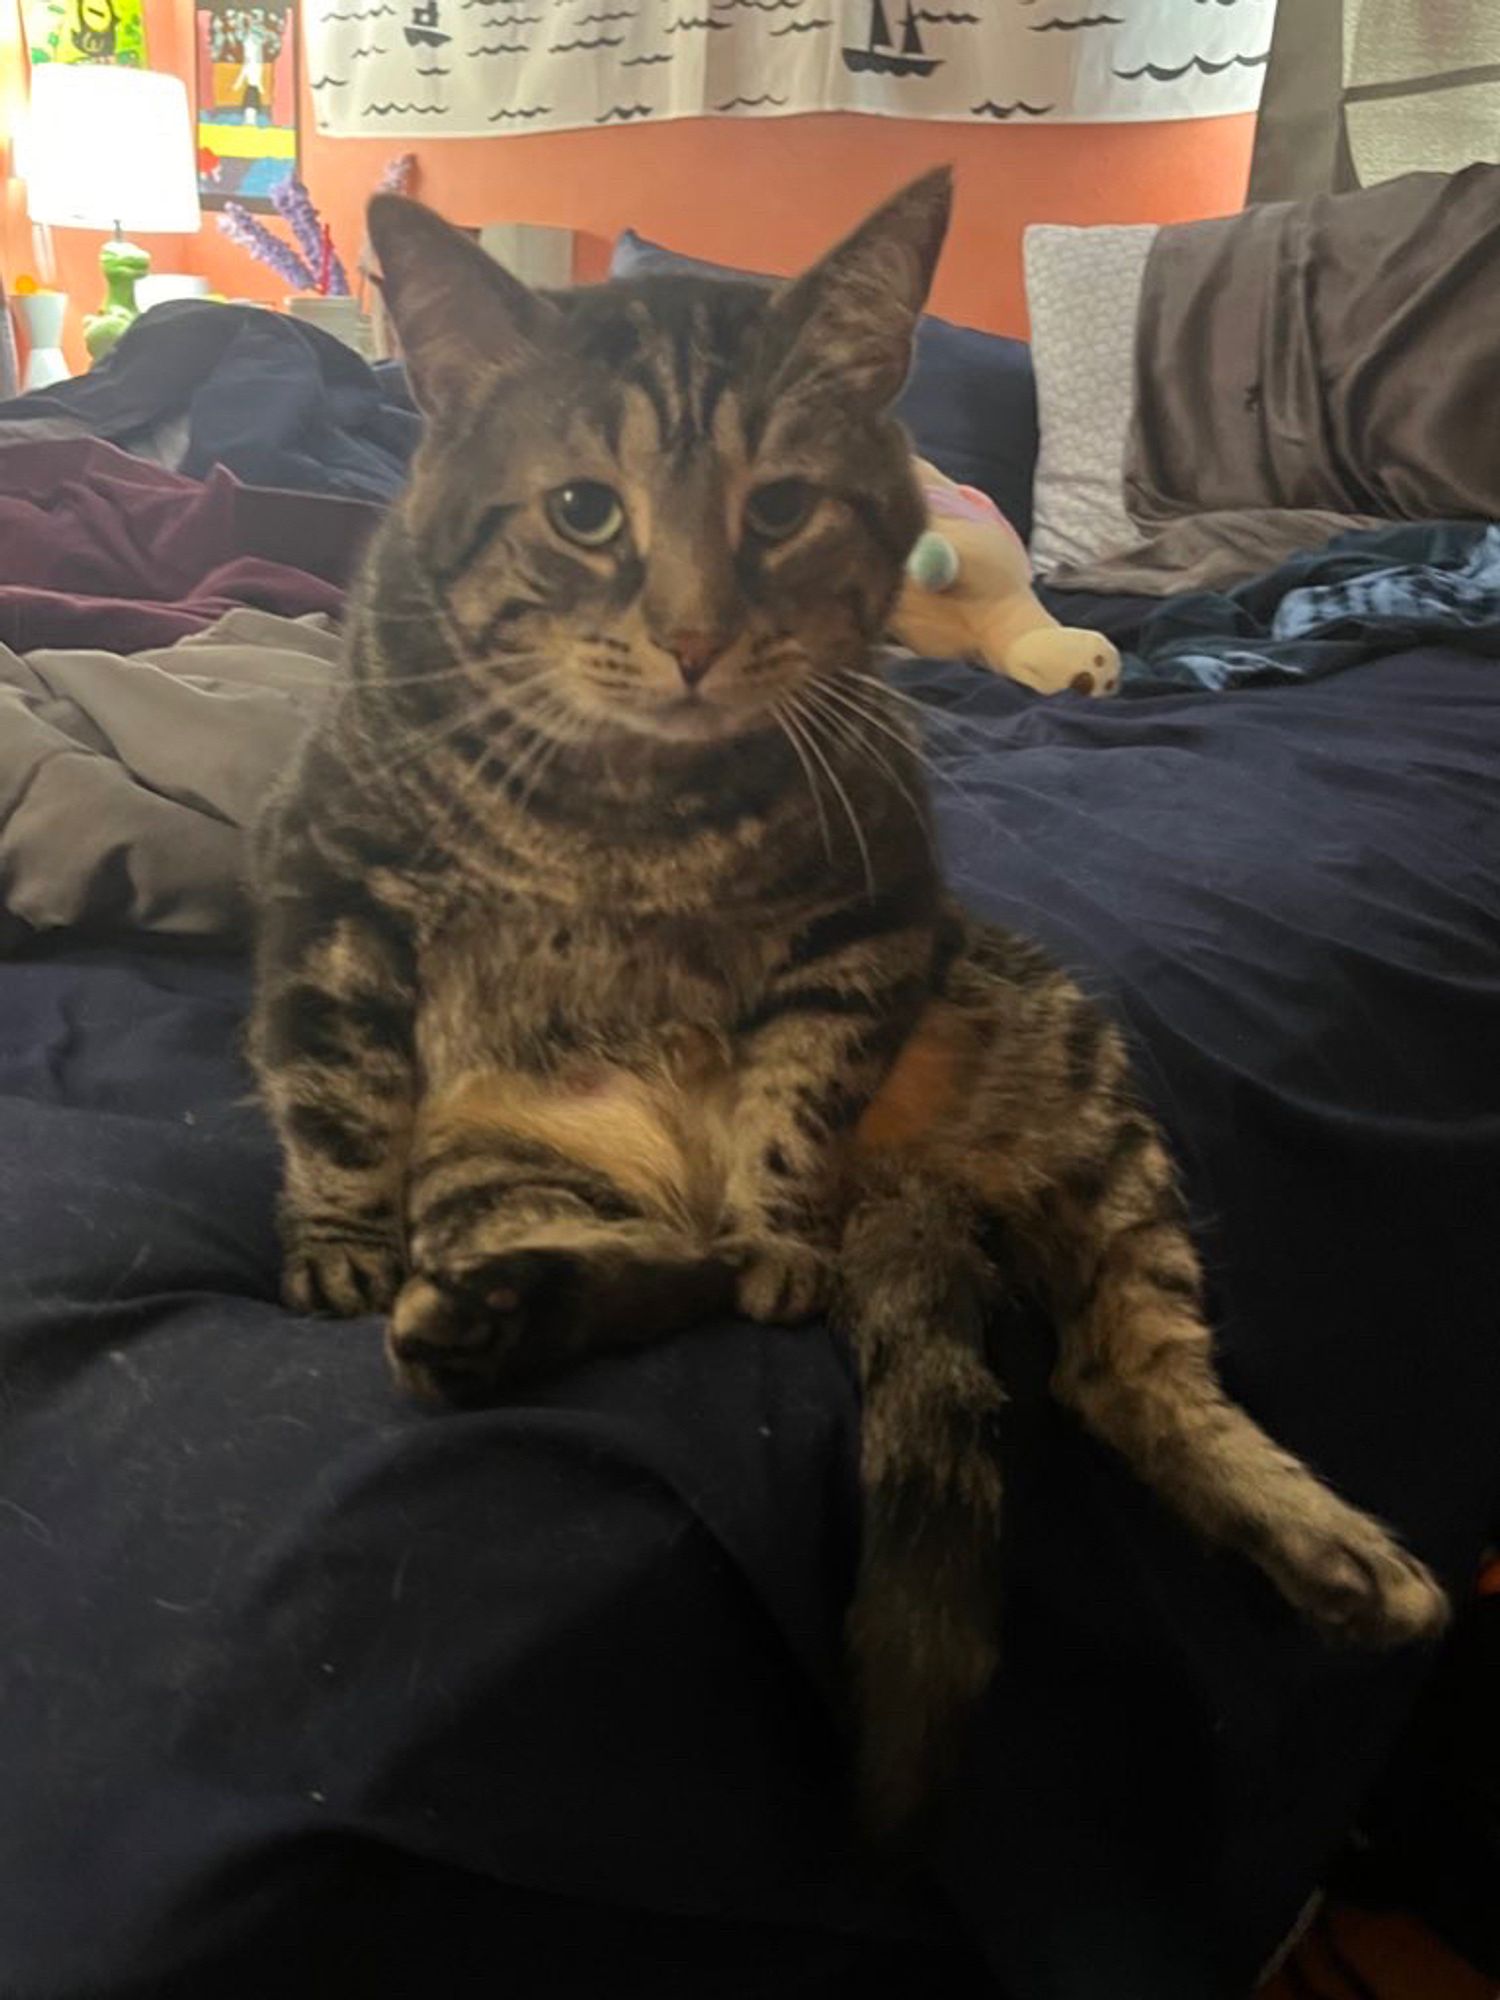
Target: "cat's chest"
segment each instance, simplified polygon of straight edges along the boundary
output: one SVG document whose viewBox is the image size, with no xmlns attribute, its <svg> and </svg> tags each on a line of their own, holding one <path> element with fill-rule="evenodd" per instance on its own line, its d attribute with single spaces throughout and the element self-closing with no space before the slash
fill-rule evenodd
<svg viewBox="0 0 1500 2000">
<path fill-rule="evenodd" d="M 511 902 L 452 922 L 423 948 L 420 967 L 419 1044 L 429 1077 L 492 1065 L 542 1070 L 566 1063 L 571 1054 L 603 1054 L 628 1063 L 641 1058 L 665 1029 L 686 1026 L 726 1035 L 759 995 L 782 947 L 775 935 L 707 921 L 624 920 L 602 911 L 553 909 Z"/>
</svg>

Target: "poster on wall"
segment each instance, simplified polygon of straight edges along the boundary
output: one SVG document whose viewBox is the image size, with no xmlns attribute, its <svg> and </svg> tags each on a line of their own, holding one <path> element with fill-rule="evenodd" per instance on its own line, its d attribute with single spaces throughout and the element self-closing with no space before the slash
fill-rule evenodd
<svg viewBox="0 0 1500 2000">
<path fill-rule="evenodd" d="M 194 10 L 200 199 L 210 209 L 232 201 L 253 210 L 269 210 L 272 192 L 298 165 L 295 0 L 263 0 L 263 4 L 243 4 L 243 0 L 199 0 Z"/>
<path fill-rule="evenodd" d="M 20 0 L 23 31 L 31 64 L 87 62 L 146 67 L 143 0 Z"/>
<path fill-rule="evenodd" d="M 1109 122 L 1204 117 L 1251 111 L 1259 101 L 1276 0 L 877 0 L 302 0 L 311 93 L 318 130 L 332 135 L 469 136 L 618 125 L 686 117 L 770 117 L 825 110 L 974 123 Z"/>
</svg>

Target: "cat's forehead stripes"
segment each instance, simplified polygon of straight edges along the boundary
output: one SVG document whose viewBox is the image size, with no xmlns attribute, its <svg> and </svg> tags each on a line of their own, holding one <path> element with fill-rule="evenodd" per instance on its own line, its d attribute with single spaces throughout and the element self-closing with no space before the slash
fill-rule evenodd
<svg viewBox="0 0 1500 2000">
<path fill-rule="evenodd" d="M 578 358 L 601 368 L 614 383 L 624 407 L 600 415 L 605 435 L 617 455 L 625 449 L 629 404 L 644 403 L 654 422 L 654 447 L 658 452 L 677 453 L 720 436 L 719 411 L 750 363 L 766 303 L 759 288 L 670 276 L 646 281 L 638 289 L 588 295 L 575 308 Z"/>
</svg>

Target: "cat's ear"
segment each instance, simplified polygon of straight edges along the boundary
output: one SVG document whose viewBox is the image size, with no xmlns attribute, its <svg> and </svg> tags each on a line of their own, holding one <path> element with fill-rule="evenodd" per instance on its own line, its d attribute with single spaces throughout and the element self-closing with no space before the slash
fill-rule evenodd
<svg viewBox="0 0 1500 2000">
<path fill-rule="evenodd" d="M 777 294 L 771 318 L 783 341 L 779 373 L 837 378 L 846 391 L 881 408 L 895 401 L 909 372 L 915 328 L 927 296 L 949 223 L 953 188 L 951 168 L 942 167 L 916 180 L 867 218 L 853 233 Z"/>
<path fill-rule="evenodd" d="M 413 394 L 429 416 L 452 416 L 485 390 L 498 372 L 512 369 L 541 348 L 558 310 L 511 275 L 472 239 L 421 204 L 383 193 L 371 201 L 368 216 L 369 236 L 380 266 L 382 293 L 399 336 Z"/>
</svg>

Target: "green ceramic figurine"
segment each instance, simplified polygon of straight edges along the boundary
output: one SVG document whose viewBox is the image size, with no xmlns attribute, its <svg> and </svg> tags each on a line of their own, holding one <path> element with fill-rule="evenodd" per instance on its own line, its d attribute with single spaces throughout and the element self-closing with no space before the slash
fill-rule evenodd
<svg viewBox="0 0 1500 2000">
<path fill-rule="evenodd" d="M 92 360 L 97 362 L 112 349 L 129 326 L 138 316 L 135 288 L 137 279 L 146 275 L 150 268 L 150 256 L 138 246 L 117 237 L 104 245 L 100 260 L 106 283 L 105 299 L 100 311 L 84 318 L 85 345 Z"/>
</svg>

